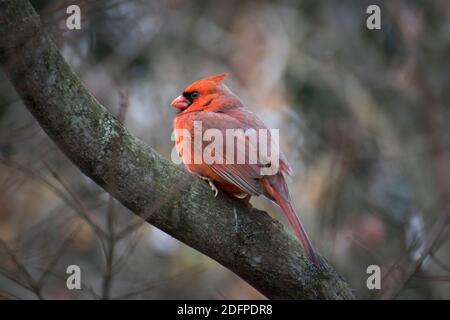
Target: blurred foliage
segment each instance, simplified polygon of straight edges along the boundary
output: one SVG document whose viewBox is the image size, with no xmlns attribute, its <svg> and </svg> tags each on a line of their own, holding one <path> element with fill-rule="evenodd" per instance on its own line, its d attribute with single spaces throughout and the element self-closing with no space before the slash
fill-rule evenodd
<svg viewBox="0 0 450 320">
<path fill-rule="evenodd" d="M 450 58 L 450 2 L 444 0 L 422 1 L 313 1 L 184 1 L 180 0 L 140 1 L 111 0 L 32 1 L 64 56 L 92 93 L 117 116 L 121 106 L 126 108 L 125 125 L 168 159 L 173 146 L 170 137 L 174 112 L 168 105 L 186 85 L 199 78 L 225 71 L 231 72 L 226 84 L 271 127 L 282 129 L 283 148 L 296 172 L 290 183 L 292 197 L 316 246 L 354 287 L 359 298 L 450 298 L 450 254 L 447 228 L 437 239 L 433 251 L 396 295 L 388 295 L 385 289 L 401 281 L 404 269 L 418 261 L 425 242 L 432 234 L 432 226 L 445 211 L 450 198 Z M 0 73 L 0 150 L 1 154 L 0 177 L 0 295 L 7 298 L 203 298 L 262 298 L 257 292 L 219 265 L 152 227 L 141 222 L 76 169 L 46 136 L 24 107 L 5 78 Z M 79 264 L 83 271 L 83 291 L 68 291 L 65 287 L 65 268 L 70 264 Z M 66 7 L 74 2 L 82 10 L 82 30 L 70 31 L 65 29 Z M 382 290 L 369 291 L 366 286 L 366 267 L 372 264 L 380 265 L 383 273 Z M 365 27 L 366 9 L 372 3 L 381 7 L 382 30 L 369 30 Z M 275 207 L 266 200 L 254 199 L 254 206 L 271 211 L 277 219 L 282 219 Z M 104 238 L 92 224 L 114 236 Z"/>
</svg>

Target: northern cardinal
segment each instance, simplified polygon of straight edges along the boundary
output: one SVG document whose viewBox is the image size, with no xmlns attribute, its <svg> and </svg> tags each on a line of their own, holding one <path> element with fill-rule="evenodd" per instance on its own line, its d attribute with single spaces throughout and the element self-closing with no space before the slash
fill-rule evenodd
<svg viewBox="0 0 450 320">
<path fill-rule="evenodd" d="M 220 130 L 224 137 L 226 129 L 240 129 L 244 130 L 251 129 L 267 129 L 263 122 L 252 113 L 245 109 L 240 99 L 236 96 L 222 83 L 227 74 L 219 74 L 214 76 L 198 80 L 187 87 L 182 94 L 172 101 L 171 106 L 180 110 L 174 121 L 176 148 L 181 157 L 188 171 L 197 175 L 203 179 L 208 181 L 215 192 L 219 189 L 232 196 L 244 199 L 248 202 L 251 196 L 263 195 L 274 202 L 279 206 L 289 222 L 303 247 L 309 259 L 317 265 L 319 260 L 301 223 L 292 205 L 285 177 L 292 174 L 292 169 L 284 156 L 280 151 L 278 170 L 269 175 L 261 175 L 261 169 L 268 164 L 266 160 L 263 164 L 259 157 L 256 163 L 239 163 L 227 161 L 227 150 L 216 150 L 215 156 L 223 157 L 224 162 L 208 163 L 202 161 L 206 144 L 203 140 L 199 147 L 195 147 L 191 140 L 176 132 L 185 129 L 194 137 L 194 122 L 201 123 L 202 132 L 208 129 Z M 248 149 L 262 147 L 259 145 L 253 146 L 246 137 L 245 144 Z M 200 162 L 194 162 L 194 156 L 199 156 Z M 248 161 L 248 155 L 244 158 Z"/>
</svg>

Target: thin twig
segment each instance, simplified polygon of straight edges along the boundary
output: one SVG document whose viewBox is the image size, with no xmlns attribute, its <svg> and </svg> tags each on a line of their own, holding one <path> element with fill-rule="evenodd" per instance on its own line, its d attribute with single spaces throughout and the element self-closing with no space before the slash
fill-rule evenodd
<svg viewBox="0 0 450 320">
<path fill-rule="evenodd" d="M 114 199 L 110 196 L 108 204 L 107 215 L 107 236 L 105 250 L 106 248 L 105 255 L 106 261 L 105 272 L 103 276 L 102 293 L 102 299 L 106 300 L 110 299 L 110 292 L 112 284 L 113 276 L 114 252 L 115 252 L 116 238 L 114 229 L 115 209 Z"/>
<path fill-rule="evenodd" d="M 392 299 L 396 298 L 401 291 L 408 282 L 412 276 L 416 273 L 424 261 L 430 254 L 434 249 L 437 241 L 441 235 L 448 226 L 450 219 L 450 204 L 446 211 L 445 209 L 438 219 L 433 227 L 434 231 L 430 233 L 424 243 L 424 248 L 420 256 L 416 261 L 405 268 L 402 273 L 402 277 L 398 282 L 393 284 L 393 286 L 389 287 L 382 293 L 381 298 L 384 299 Z"/>
<path fill-rule="evenodd" d="M 12 249 L 8 246 L 6 242 L 1 239 L 0 240 L 0 246 L 4 249 L 11 259 L 19 271 L 21 275 L 25 278 L 25 280 L 33 293 L 40 299 L 42 300 L 43 298 L 41 291 L 41 289 L 38 285 L 38 284 L 34 279 L 27 269 L 21 262 Z"/>
</svg>

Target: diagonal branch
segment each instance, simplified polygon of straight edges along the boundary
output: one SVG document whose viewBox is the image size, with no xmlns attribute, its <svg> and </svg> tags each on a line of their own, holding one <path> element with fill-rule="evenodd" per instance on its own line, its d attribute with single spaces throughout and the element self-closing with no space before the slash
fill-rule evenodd
<svg viewBox="0 0 450 320">
<path fill-rule="evenodd" d="M 353 299 L 353 293 L 347 284 L 327 263 L 319 270 L 309 263 L 297 242 L 283 230 L 282 226 L 264 212 L 254 209 L 248 209 L 239 202 L 222 195 L 214 198 L 206 185 L 164 159 L 147 145 L 129 133 L 87 90 L 63 59 L 55 45 L 43 30 L 38 16 L 27 0 L 0 0 L 0 64 L 26 106 L 49 136 L 83 173 L 91 178 L 125 206 L 148 222 L 227 267 L 268 297 L 272 298 L 329 299 Z M 239 223 L 236 231 L 235 212 Z"/>
</svg>

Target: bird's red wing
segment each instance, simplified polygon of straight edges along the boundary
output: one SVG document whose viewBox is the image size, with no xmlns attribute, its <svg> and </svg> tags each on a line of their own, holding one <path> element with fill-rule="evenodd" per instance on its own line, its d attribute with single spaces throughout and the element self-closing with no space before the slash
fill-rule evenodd
<svg viewBox="0 0 450 320">
<path fill-rule="evenodd" d="M 253 113 L 244 108 L 234 108 L 229 111 L 228 114 L 231 117 L 238 120 L 244 128 L 253 128 L 257 130 L 260 129 L 267 129 L 264 123 Z M 292 175 L 293 171 L 287 159 L 280 149 L 279 157 L 280 155 L 280 170 L 283 174 L 288 176 Z"/>
<path fill-rule="evenodd" d="M 226 149 L 226 129 L 233 129 L 244 130 L 242 123 L 238 120 L 226 114 L 209 112 L 201 112 L 196 117 L 195 121 L 201 121 L 203 130 L 212 129 L 217 129 L 222 132 L 223 142 L 223 149 L 214 150 L 216 159 L 222 159 L 221 163 L 216 163 L 208 164 L 212 170 L 222 178 L 238 187 L 244 192 L 250 195 L 258 196 L 262 194 L 263 190 L 260 182 L 261 174 L 260 170 L 262 166 L 257 162 L 250 165 L 249 156 L 250 153 L 257 154 L 257 146 L 249 139 L 244 135 L 238 135 L 234 138 L 235 142 L 234 154 L 230 154 Z M 203 150 L 194 150 L 194 152 L 202 152 L 209 142 L 204 142 L 203 146 Z M 244 163 L 239 164 L 237 159 L 245 159 Z M 238 147 L 239 145 L 244 147 Z"/>
</svg>

